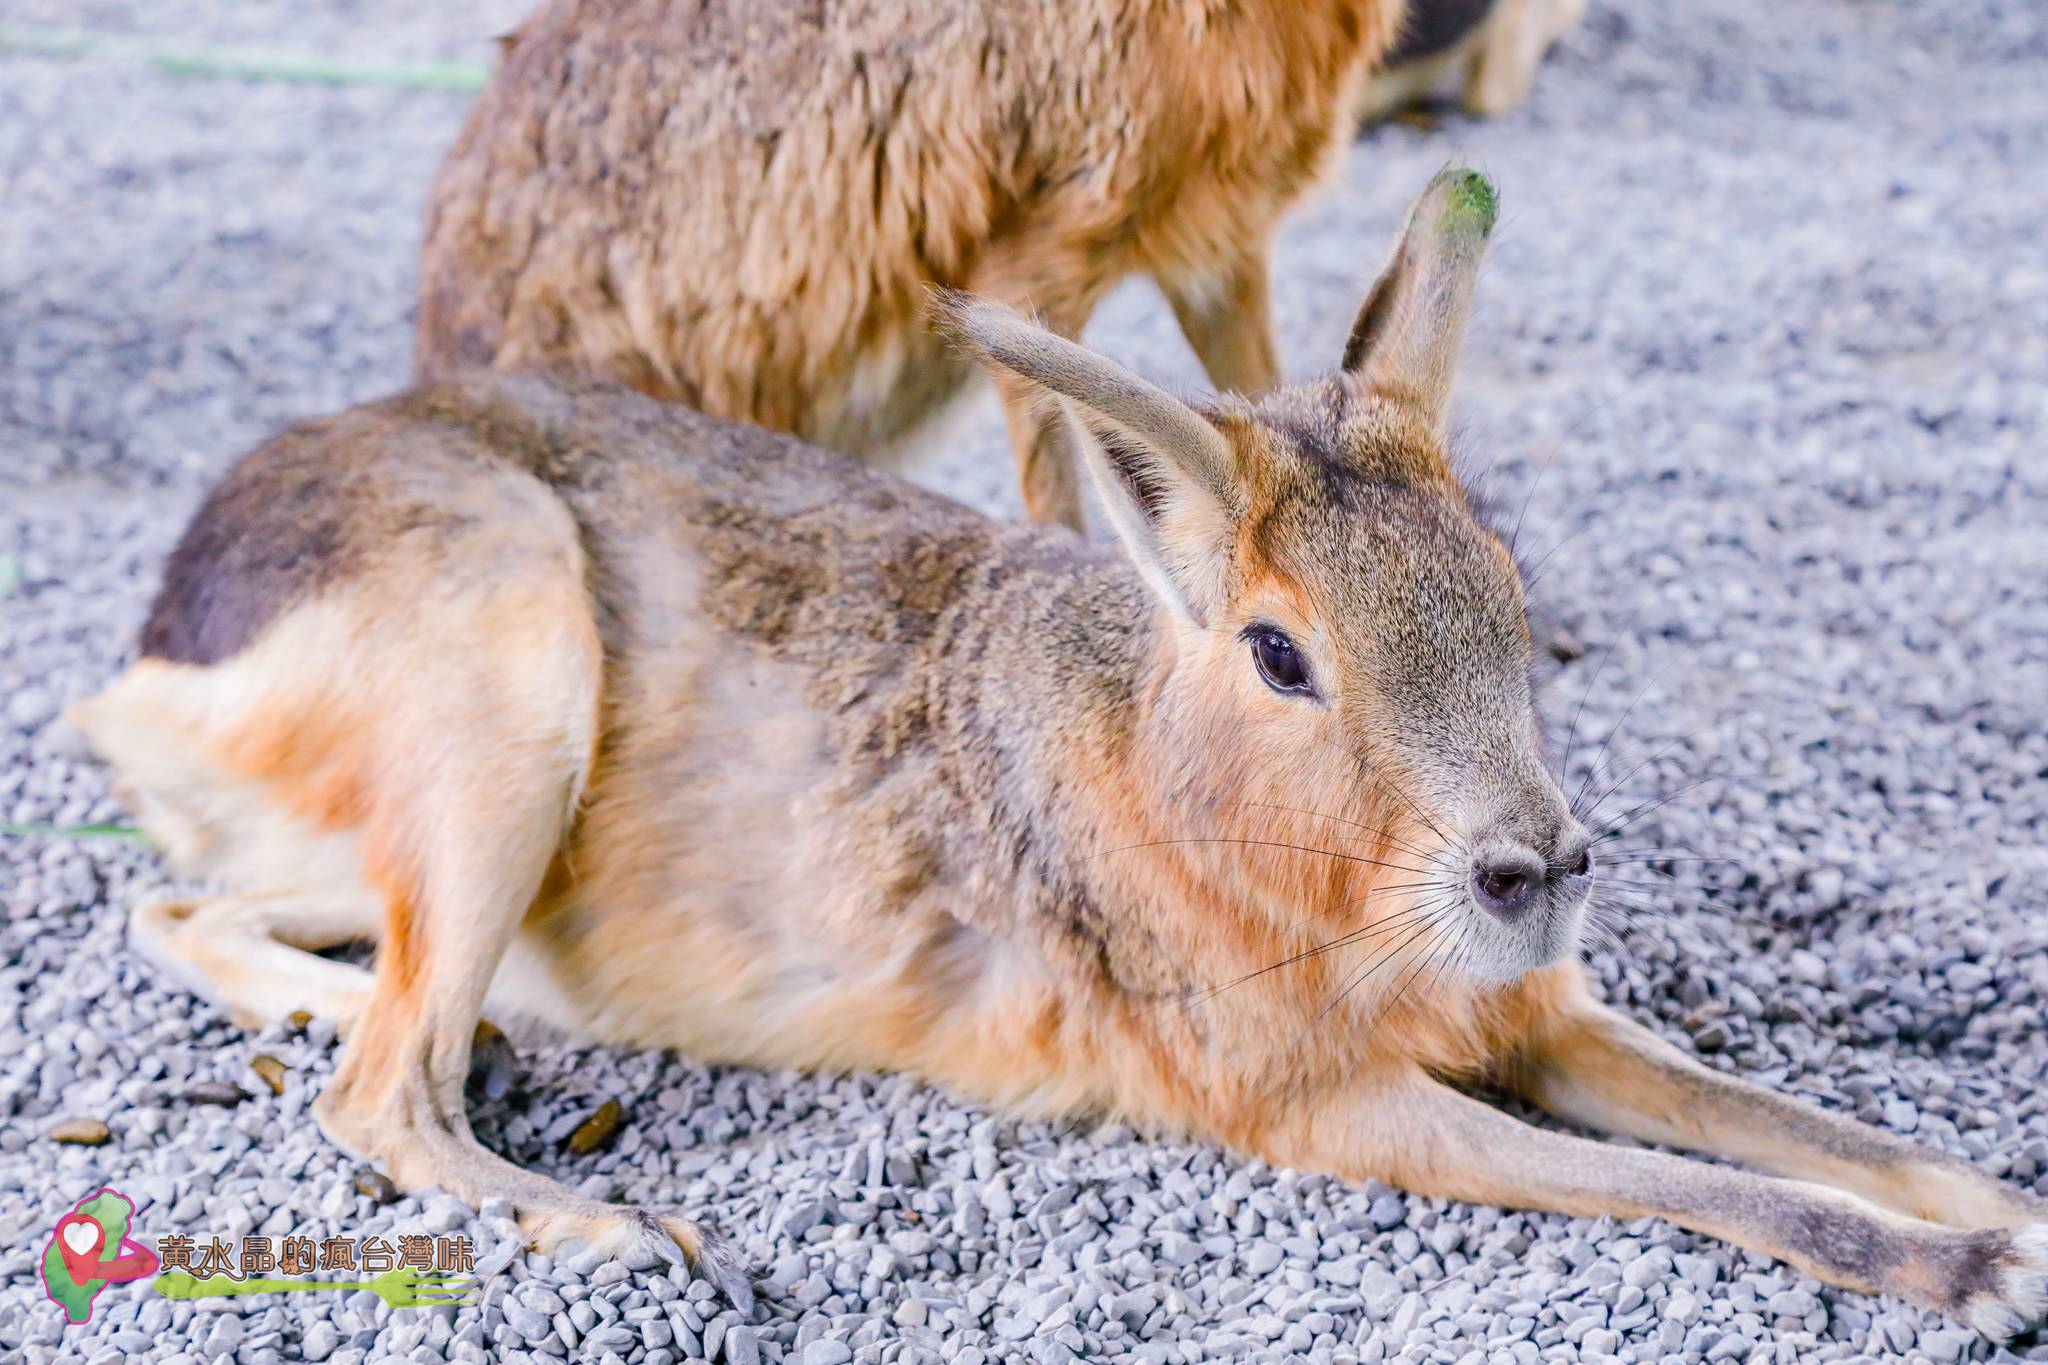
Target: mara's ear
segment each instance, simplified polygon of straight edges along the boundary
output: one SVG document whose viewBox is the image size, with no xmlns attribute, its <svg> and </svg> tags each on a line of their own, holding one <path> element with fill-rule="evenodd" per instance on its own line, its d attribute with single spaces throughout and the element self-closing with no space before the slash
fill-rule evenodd
<svg viewBox="0 0 2048 1365">
<path fill-rule="evenodd" d="M 1447 425 L 1449 398 L 1479 263 L 1497 212 L 1497 196 L 1488 178 L 1467 168 L 1439 172 L 1412 207 L 1392 260 L 1375 283 L 1357 317 L 1343 358 L 1343 370 L 1361 375 L 1371 387 L 1409 406 L 1440 434 Z"/>
<path fill-rule="evenodd" d="M 1057 335 L 998 304 L 964 294 L 942 292 L 933 302 L 934 319 L 944 333 L 972 347 L 998 376 L 1021 381 L 1060 406 L 1108 516 L 1145 579 L 1178 616 L 1203 626 L 1222 605 L 1236 498 L 1232 448 L 1217 427 L 1190 406 L 1109 359 Z"/>
</svg>

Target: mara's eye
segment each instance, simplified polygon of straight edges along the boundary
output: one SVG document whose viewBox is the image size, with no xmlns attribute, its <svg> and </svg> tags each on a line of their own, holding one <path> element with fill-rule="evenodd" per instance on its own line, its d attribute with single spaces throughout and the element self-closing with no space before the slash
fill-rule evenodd
<svg viewBox="0 0 2048 1365">
<path fill-rule="evenodd" d="M 1291 693 L 1312 693 L 1306 662 L 1292 640 L 1281 630 L 1268 626 L 1254 626 L 1246 632 L 1259 673 L 1268 686 L 1277 691 Z"/>
</svg>

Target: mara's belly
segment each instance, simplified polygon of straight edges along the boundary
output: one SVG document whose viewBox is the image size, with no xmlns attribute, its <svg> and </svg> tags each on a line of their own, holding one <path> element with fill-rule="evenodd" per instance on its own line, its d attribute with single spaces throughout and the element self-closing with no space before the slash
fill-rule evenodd
<svg viewBox="0 0 2048 1365">
<path fill-rule="evenodd" d="M 1068 1051 L 1068 994 L 1032 956 L 944 911 L 943 896 L 929 889 L 901 900 L 861 891 L 836 864 L 831 841 L 788 831 L 784 845 L 738 863 L 729 851 L 707 843 L 636 870 L 614 865 L 577 878 L 530 915 L 499 982 L 505 993 L 574 1035 L 621 1046 L 671 1048 L 699 1060 L 773 1068 L 907 1071 L 989 1103 L 1039 1112 L 1065 1112 L 1091 1103 L 1097 1083 Z"/>
<path fill-rule="evenodd" d="M 840 739 L 804 703 L 795 678 L 736 666 L 728 652 L 719 665 L 664 674 L 667 705 L 649 708 L 607 745 L 615 754 L 594 774 L 575 833 L 522 928 L 494 990 L 498 1006 L 594 1040 L 637 1047 L 672 1047 L 703 1060 L 777 1067 L 902 1069 L 930 1075 L 990 1098 L 1042 1086 L 1049 1066 L 1034 1041 L 1055 985 L 1031 956 L 981 927 L 946 870 L 929 821 L 913 809 L 933 784 L 913 759 L 851 775 L 830 757 Z"/>
</svg>

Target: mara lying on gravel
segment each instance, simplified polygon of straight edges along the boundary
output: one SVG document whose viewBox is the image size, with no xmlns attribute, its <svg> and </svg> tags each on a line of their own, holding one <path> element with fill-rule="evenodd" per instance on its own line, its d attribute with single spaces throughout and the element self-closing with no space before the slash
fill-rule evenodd
<svg viewBox="0 0 2048 1365">
<path fill-rule="evenodd" d="M 406 1186 L 509 1199 L 536 1246 L 577 1238 L 635 1260 L 686 1254 L 744 1303 L 748 1281 L 718 1239 L 680 1214 L 600 1203 L 485 1151 L 467 1124 L 463 1086 L 481 1013 L 531 1015 L 589 1038 L 753 1067 L 900 1068 L 1019 1114 L 1105 1115 L 1305 1168 L 1466 1200 L 1626 1218 L 1650 1214 L 1781 1257 L 1819 1278 L 1946 1309 L 1993 1336 L 2017 1332 L 2048 1302 L 2048 1236 L 2037 1200 L 1957 1160 L 1707 1068 L 1592 999 L 1576 951 L 1602 854 L 1544 759 L 1519 571 L 1445 461 L 1446 402 L 1494 196 L 1484 178 L 1460 170 L 1433 180 L 1361 311 L 1338 372 L 1311 384 L 1194 407 L 994 303 L 952 299 L 949 332 L 1069 424 L 1121 544 L 1003 523 L 802 442 L 598 384 L 480 374 L 295 427 L 246 457 L 208 498 L 171 559 L 134 667 L 76 714 L 150 831 L 182 869 L 228 884 L 227 895 L 138 907 L 135 941 L 247 1021 L 315 1010 L 342 1025 L 346 1050 L 315 1111 L 332 1137 Z M 1530 1126 L 1468 1093 L 1481 1082 L 1511 1089 L 1575 1124 L 1735 1158 L 1769 1175 Z M 373 973 L 310 952 L 363 937 L 380 941 Z"/>
<path fill-rule="evenodd" d="M 1277 380 L 1267 296 L 1269 246 L 1280 214 L 1317 176 L 1354 124 L 1357 88 L 1398 31 L 1402 0 L 761 0 L 707 6 L 675 0 L 549 0 L 517 30 L 429 193 L 415 377 L 432 382 L 474 365 L 605 377 L 719 416 L 761 423 L 863 458 L 887 457 L 966 380 L 974 366 L 932 329 L 926 308 L 934 286 L 962 288 L 1029 310 L 1071 337 L 1120 278 L 1142 272 L 1156 279 L 1215 385 L 1247 393 Z M 1029 385 L 999 373 L 1027 511 L 1036 520 L 1081 524 L 1077 467 Z"/>
</svg>

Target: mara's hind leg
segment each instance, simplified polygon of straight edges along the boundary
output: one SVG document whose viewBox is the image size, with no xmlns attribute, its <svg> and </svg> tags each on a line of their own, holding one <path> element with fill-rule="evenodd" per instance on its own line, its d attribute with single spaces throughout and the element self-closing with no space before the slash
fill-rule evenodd
<svg viewBox="0 0 2048 1365">
<path fill-rule="evenodd" d="M 463 1094 L 487 987 L 562 850 L 597 746 L 602 659 L 578 529 L 564 506 L 538 480 L 513 470 L 413 454 L 381 503 L 355 509 L 378 553 L 327 565 L 318 590 L 286 604 L 232 656 L 201 664 L 147 657 L 75 714 L 79 725 L 115 764 L 145 824 L 183 870 L 243 890 L 361 885 L 376 901 L 377 958 L 369 982 L 304 950 L 359 930 L 356 902 L 256 896 L 147 911 L 141 926 L 227 1000 L 260 1015 L 305 988 L 352 1018 L 335 1074 L 314 1107 L 329 1136 L 409 1190 L 437 1185 L 473 1203 L 508 1198 L 530 1242 L 548 1250 L 573 1237 L 637 1263 L 689 1259 L 742 1303 L 751 1292 L 724 1246 L 683 1217 L 601 1203 L 485 1151 L 470 1130 Z M 268 966 L 288 983 L 274 994 L 255 978 Z"/>
<path fill-rule="evenodd" d="M 481 1007 L 506 950 L 561 853 L 596 748 L 602 664 L 596 629 L 572 542 L 569 564 L 529 573 L 499 563 L 490 584 L 459 591 L 450 602 L 412 604 L 413 625 L 371 677 L 356 675 L 376 738 L 370 765 L 379 774 L 363 825 L 365 878 L 385 899 L 385 927 L 370 995 L 315 1112 L 337 1143 L 376 1162 L 403 1188 L 441 1187 L 473 1203 L 508 1198 L 530 1243 L 548 1251 L 573 1238 L 635 1265 L 688 1261 L 741 1304 L 751 1301 L 748 1282 L 724 1244 L 683 1216 L 596 1201 L 484 1149 L 472 1133 L 463 1096 Z"/>
<path fill-rule="evenodd" d="M 219 1005 L 239 1026 L 253 1030 L 283 1022 L 299 1011 L 328 1021 L 344 1039 L 353 1029 L 372 995 L 373 976 L 361 967 L 319 956 L 321 950 L 377 939 L 382 926 L 383 905 L 367 887 L 352 885 L 328 889 L 151 901 L 139 904 L 130 917 L 130 945 L 182 987 Z M 475 1027 L 471 1074 L 488 1098 L 501 1098 L 512 1086 L 517 1056 L 504 1033 L 485 1019 Z"/>
<path fill-rule="evenodd" d="M 189 990 L 215 1001 L 241 1026 L 252 1029 L 279 1023 L 298 1010 L 333 1021 L 341 1034 L 350 1032 L 369 997 L 372 977 L 363 968 L 317 956 L 319 950 L 376 938 L 383 912 L 378 898 L 365 887 L 344 887 L 323 891 L 224 895 L 199 899 L 154 901 L 138 905 L 130 919 L 130 944 Z"/>
<path fill-rule="evenodd" d="M 293 668 L 294 641 L 284 648 L 260 648 L 211 668 L 143 659 L 101 694 L 71 708 L 70 719 L 116 767 L 114 788 L 173 864 L 188 875 L 234 888 L 235 894 L 143 902 L 130 913 L 130 945 L 181 986 L 219 1005 L 244 1028 L 274 1024 L 298 1010 L 333 1020 L 345 1033 L 368 996 L 368 972 L 317 956 L 318 951 L 378 937 L 384 915 L 381 900 L 362 881 L 361 842 L 342 801 L 304 799 L 331 778 L 317 760 L 285 777 L 243 761 L 248 718 L 260 729 L 284 717 L 327 709 L 309 690 L 304 671 Z"/>
</svg>

